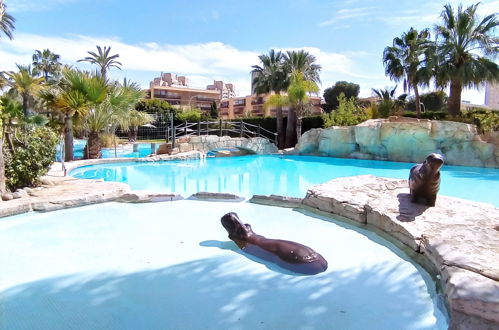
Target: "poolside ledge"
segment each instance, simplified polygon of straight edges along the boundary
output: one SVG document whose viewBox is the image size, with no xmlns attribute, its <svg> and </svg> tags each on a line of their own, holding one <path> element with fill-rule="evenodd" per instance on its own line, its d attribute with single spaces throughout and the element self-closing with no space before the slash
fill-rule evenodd
<svg viewBox="0 0 499 330">
<path fill-rule="evenodd" d="M 439 273 L 450 315 L 450 329 L 499 329 L 499 210 L 491 205 L 438 195 L 435 208 L 411 203 L 406 180 L 382 178 L 369 175 L 360 176 L 336 179 L 314 187 L 309 190 L 303 204 L 322 211 L 339 215 L 380 230 L 419 253 L 432 264 Z"/>
</svg>

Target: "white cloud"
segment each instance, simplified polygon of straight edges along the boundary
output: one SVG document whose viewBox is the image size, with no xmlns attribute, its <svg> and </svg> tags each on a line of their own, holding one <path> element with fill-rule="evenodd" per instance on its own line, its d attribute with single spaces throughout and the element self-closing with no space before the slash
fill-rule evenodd
<svg viewBox="0 0 499 330">
<path fill-rule="evenodd" d="M 250 93 L 250 76 L 251 66 L 259 63 L 258 55 L 268 50 L 256 51 L 242 50 L 220 42 L 178 45 L 153 43 L 131 44 L 124 43 L 116 38 L 108 37 L 95 38 L 86 36 L 55 37 L 18 33 L 14 40 L 0 43 L 0 70 L 15 70 L 15 63 L 24 64 L 31 63 L 31 56 L 36 48 L 40 50 L 47 48 L 60 55 L 63 62 L 87 69 L 95 69 L 89 64 L 75 62 L 87 55 L 87 51 L 94 50 L 96 45 L 112 47 L 111 54 L 121 54 L 118 59 L 123 65 L 123 71 L 111 70 L 111 77 L 120 79 L 125 76 L 136 79 L 143 87 L 147 87 L 150 80 L 161 72 L 171 72 L 188 76 L 192 86 L 202 87 L 216 79 L 235 84 L 239 95 L 245 95 Z M 357 56 L 362 56 L 362 53 L 352 53 L 344 54 L 325 52 L 317 48 L 305 47 L 304 49 L 317 57 L 317 62 L 322 66 L 321 77 L 323 81 L 323 86 L 328 86 L 329 81 L 344 79 L 370 79 L 370 77 L 354 71 L 358 66 L 355 60 Z"/>
<path fill-rule="evenodd" d="M 344 20 L 348 20 L 350 19 L 364 17 L 373 15 L 373 11 L 377 8 L 373 7 L 363 7 L 359 8 L 343 9 L 338 10 L 332 18 L 323 22 L 319 23 L 319 26 L 329 26 Z"/>
</svg>

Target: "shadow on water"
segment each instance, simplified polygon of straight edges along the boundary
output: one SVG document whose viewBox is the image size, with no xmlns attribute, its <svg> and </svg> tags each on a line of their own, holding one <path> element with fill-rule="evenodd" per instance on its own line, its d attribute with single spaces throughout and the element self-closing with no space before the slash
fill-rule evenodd
<svg viewBox="0 0 499 330">
<path fill-rule="evenodd" d="M 292 264 L 282 261 L 279 257 L 271 255 L 270 253 L 260 253 L 257 255 L 254 253 L 249 253 L 241 249 L 232 241 L 226 241 L 208 240 L 200 243 L 199 245 L 205 247 L 216 247 L 225 250 L 229 250 L 237 253 L 257 263 L 264 265 L 268 269 L 285 275 L 302 276 L 308 276 L 317 274 L 314 269 L 308 269 L 306 264 L 304 265 L 296 264 Z"/>
<path fill-rule="evenodd" d="M 384 264 L 362 269 L 326 272 L 316 276 L 292 276 L 276 273 L 245 271 L 235 259 L 227 256 L 221 256 L 192 261 L 163 268 L 126 274 L 77 274 L 41 280 L 13 287 L 1 293 L 0 316 L 0 328 L 6 330 L 19 329 L 234 329 L 430 329 L 447 327 L 445 319 L 438 315 L 436 325 L 431 318 L 432 310 L 428 303 L 408 293 L 407 287 L 414 287 L 414 277 L 401 275 L 397 264 Z M 232 249 L 224 242 L 215 243 L 206 242 L 206 246 L 218 245 L 224 248 Z"/>
</svg>

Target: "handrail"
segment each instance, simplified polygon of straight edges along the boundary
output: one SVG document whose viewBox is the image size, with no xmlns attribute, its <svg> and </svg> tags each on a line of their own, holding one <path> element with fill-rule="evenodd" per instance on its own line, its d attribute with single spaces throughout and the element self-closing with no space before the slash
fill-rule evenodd
<svg viewBox="0 0 499 330">
<path fill-rule="evenodd" d="M 269 139 L 277 145 L 277 139 L 278 133 L 273 132 L 258 125 L 247 123 L 242 120 L 238 121 L 225 121 L 221 119 L 217 121 L 208 121 L 210 120 L 195 122 L 185 122 L 182 124 L 175 126 L 172 125 L 172 129 L 167 132 L 168 140 L 172 140 L 172 147 L 175 147 L 175 139 L 182 137 L 207 135 L 216 131 L 218 136 L 228 135 L 230 133 L 233 135 L 239 135 L 239 137 L 259 137 Z"/>
</svg>

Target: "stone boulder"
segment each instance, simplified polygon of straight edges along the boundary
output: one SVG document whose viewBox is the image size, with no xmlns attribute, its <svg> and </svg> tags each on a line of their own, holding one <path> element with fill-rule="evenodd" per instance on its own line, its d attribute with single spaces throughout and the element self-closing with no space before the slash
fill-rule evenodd
<svg viewBox="0 0 499 330">
<path fill-rule="evenodd" d="M 323 155 L 335 157 L 346 157 L 357 149 L 354 132 L 354 127 L 337 127 L 335 126 L 330 128 L 324 129 L 320 135 L 318 148 L 318 152 Z"/>
<path fill-rule="evenodd" d="M 165 154 L 170 155 L 172 152 L 172 144 L 170 143 L 162 143 L 158 148 L 156 152 L 157 155 L 161 155 Z"/>
</svg>

